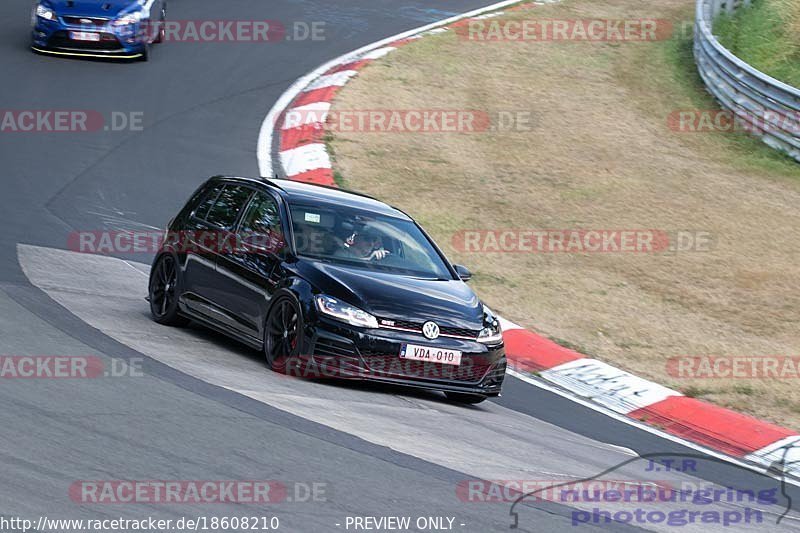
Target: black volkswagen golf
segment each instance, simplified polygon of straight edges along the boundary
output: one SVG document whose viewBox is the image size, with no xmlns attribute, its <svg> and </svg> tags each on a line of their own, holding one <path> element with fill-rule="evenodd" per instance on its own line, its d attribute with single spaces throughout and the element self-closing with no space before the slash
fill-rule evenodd
<svg viewBox="0 0 800 533">
<path fill-rule="evenodd" d="M 465 283 L 471 275 L 464 266 L 451 265 L 429 236 L 408 215 L 373 198 L 339 189 L 283 180 L 213 177 L 200 187 L 169 225 L 151 271 L 148 298 L 154 319 L 164 325 L 183 325 L 192 319 L 264 352 L 267 365 L 277 371 L 309 377 L 364 379 L 443 391 L 453 402 L 476 403 L 500 393 L 506 365 L 500 322 Z"/>
</svg>

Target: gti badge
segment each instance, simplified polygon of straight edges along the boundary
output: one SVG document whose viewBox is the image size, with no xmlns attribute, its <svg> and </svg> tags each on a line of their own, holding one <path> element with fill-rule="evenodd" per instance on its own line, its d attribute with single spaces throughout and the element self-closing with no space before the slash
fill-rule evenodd
<svg viewBox="0 0 800 533">
<path fill-rule="evenodd" d="M 425 337 L 432 340 L 437 338 L 440 334 L 440 330 L 438 325 L 435 322 L 429 321 L 423 324 L 422 331 Z"/>
</svg>

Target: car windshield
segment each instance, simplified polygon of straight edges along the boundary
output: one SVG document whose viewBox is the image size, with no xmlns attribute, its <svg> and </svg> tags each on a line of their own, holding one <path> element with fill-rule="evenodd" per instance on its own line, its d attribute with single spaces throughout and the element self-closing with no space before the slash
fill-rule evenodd
<svg viewBox="0 0 800 533">
<path fill-rule="evenodd" d="M 443 260 L 414 222 L 406 220 L 335 205 L 319 206 L 296 204 L 290 207 L 296 249 L 299 256 L 341 265 L 428 279 L 449 280 L 453 278 Z"/>
</svg>

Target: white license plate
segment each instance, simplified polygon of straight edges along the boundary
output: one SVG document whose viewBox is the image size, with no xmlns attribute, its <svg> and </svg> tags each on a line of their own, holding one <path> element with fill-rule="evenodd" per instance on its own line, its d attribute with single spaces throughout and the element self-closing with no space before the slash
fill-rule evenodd
<svg viewBox="0 0 800 533">
<path fill-rule="evenodd" d="M 408 359 L 438 363 L 458 366 L 461 362 L 462 355 L 461 351 L 443 349 L 431 347 L 408 344 L 403 344 L 401 350 L 400 357 L 404 359 Z"/>
<path fill-rule="evenodd" d="M 73 31 L 69 33 L 72 40 L 85 41 L 100 42 L 100 33 L 89 32 Z"/>
</svg>

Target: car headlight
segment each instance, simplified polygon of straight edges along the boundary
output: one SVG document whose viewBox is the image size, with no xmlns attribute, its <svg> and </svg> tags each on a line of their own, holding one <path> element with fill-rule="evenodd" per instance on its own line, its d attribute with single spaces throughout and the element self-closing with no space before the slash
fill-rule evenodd
<svg viewBox="0 0 800 533">
<path fill-rule="evenodd" d="M 112 22 L 112 25 L 117 26 L 126 26 L 136 24 L 141 21 L 142 17 L 142 13 L 137 11 L 124 15 L 117 19 Z"/>
<path fill-rule="evenodd" d="M 378 324 L 377 319 L 372 315 L 358 308 L 346 304 L 335 298 L 325 295 L 317 295 L 315 300 L 318 311 L 322 314 L 352 325 L 370 328 L 377 328 Z"/>
<path fill-rule="evenodd" d="M 477 341 L 486 344 L 496 344 L 502 342 L 503 338 L 502 331 L 499 321 L 492 311 L 484 305 L 484 328 L 480 331 Z"/>
<path fill-rule="evenodd" d="M 54 10 L 39 3 L 36 7 L 35 13 L 37 17 L 50 21 L 56 21 L 57 16 Z"/>
</svg>

